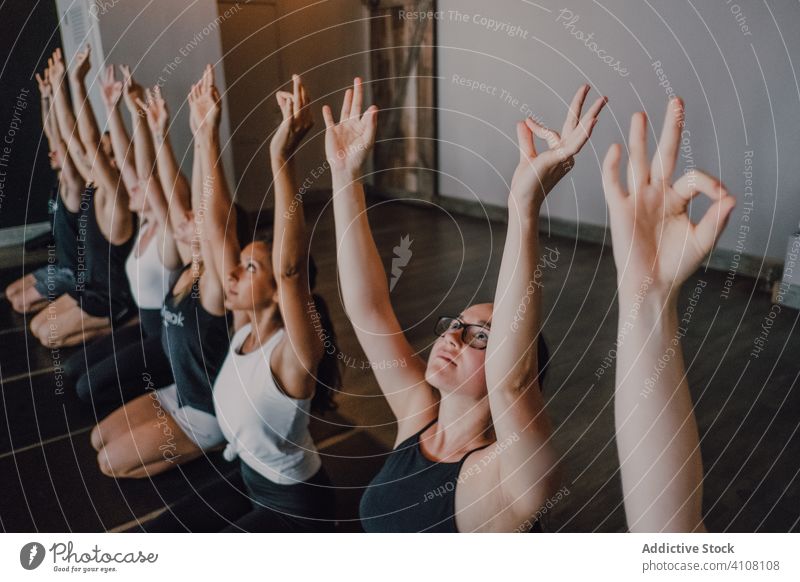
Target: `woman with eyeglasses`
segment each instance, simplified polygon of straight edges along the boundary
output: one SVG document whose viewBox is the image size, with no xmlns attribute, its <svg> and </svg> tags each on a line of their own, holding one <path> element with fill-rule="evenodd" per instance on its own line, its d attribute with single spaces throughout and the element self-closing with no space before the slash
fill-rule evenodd
<svg viewBox="0 0 800 582">
<path fill-rule="evenodd" d="M 541 392 L 537 347 L 540 297 L 536 285 L 538 253 L 538 216 L 546 195 L 571 168 L 574 157 L 588 140 L 606 99 L 599 98 L 581 119 L 579 115 L 590 87 L 584 85 L 574 97 L 561 135 L 529 119 L 516 124 L 520 157 L 509 195 L 508 229 L 494 304 L 470 305 L 455 318 L 442 319 L 435 329 L 440 333 L 427 362 L 420 358 L 405 336 L 392 307 L 386 277 L 368 224 L 361 172 L 376 135 L 378 110 L 373 105 L 363 113 L 361 79 L 355 79 L 354 88 L 346 92 L 338 123 L 327 105 L 323 110 L 326 124 L 326 155 L 331 167 L 338 262 L 344 306 L 398 423 L 395 447 L 361 499 L 360 512 L 363 528 L 369 532 L 437 532 L 514 531 L 524 526 L 559 488 L 558 461 Z M 538 154 L 533 136 L 545 139 L 550 147 Z M 386 362 L 407 361 L 406 367 L 380 366 Z M 529 306 L 520 314 L 520 304 Z"/>
</svg>

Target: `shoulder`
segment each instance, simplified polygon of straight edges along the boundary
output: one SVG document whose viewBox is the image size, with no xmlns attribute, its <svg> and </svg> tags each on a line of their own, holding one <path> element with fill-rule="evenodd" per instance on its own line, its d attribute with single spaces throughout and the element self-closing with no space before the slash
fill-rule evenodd
<svg viewBox="0 0 800 582">
<path fill-rule="evenodd" d="M 313 397 L 317 382 L 316 370 L 307 370 L 296 357 L 290 357 L 289 351 L 293 349 L 284 328 L 280 328 L 261 348 L 269 351 L 268 358 L 269 368 L 272 376 L 282 392 L 294 399 L 302 400 Z"/>
</svg>

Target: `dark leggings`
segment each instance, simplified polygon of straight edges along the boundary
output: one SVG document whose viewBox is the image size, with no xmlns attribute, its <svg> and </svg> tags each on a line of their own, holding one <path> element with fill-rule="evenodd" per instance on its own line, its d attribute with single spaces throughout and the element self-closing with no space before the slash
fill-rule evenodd
<svg viewBox="0 0 800 582">
<path fill-rule="evenodd" d="M 277 485 L 260 475 L 244 463 L 240 463 L 240 470 L 230 477 L 194 491 L 153 520 L 138 527 L 133 531 L 160 532 L 191 532 L 200 533 L 223 532 L 332 532 L 334 528 L 335 511 L 333 489 L 324 470 L 320 469 L 314 476 L 305 482 L 291 485 Z"/>
<path fill-rule="evenodd" d="M 111 404 L 120 405 L 144 393 L 149 389 L 163 387 L 173 382 L 170 364 L 161 344 L 161 318 L 159 310 L 140 310 L 140 324 L 130 324 L 115 329 L 112 336 L 107 336 L 97 339 L 68 359 L 65 364 L 66 375 L 75 382 L 76 392 L 83 401 L 100 405 Z"/>
</svg>

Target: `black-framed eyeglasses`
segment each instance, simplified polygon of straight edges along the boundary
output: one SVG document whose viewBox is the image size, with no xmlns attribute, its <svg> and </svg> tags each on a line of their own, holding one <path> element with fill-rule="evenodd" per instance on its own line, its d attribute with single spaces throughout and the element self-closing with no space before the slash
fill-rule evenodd
<svg viewBox="0 0 800 582">
<path fill-rule="evenodd" d="M 440 316 L 435 325 L 434 332 L 437 336 L 442 336 L 446 333 L 456 330 L 461 330 L 461 341 L 472 348 L 482 350 L 487 348 L 490 329 L 484 325 L 478 324 L 467 324 L 456 317 L 446 316 Z"/>
</svg>

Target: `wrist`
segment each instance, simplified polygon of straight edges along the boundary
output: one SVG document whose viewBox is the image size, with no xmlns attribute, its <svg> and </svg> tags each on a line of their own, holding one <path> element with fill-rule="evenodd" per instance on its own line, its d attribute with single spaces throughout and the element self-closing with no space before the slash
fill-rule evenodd
<svg viewBox="0 0 800 582">
<path fill-rule="evenodd" d="M 630 277 L 625 281 L 618 284 L 618 292 L 620 307 L 620 312 L 629 308 L 640 309 L 651 314 L 668 311 L 676 307 L 679 290 L 678 286 L 670 288 L 662 285 L 653 280 L 648 274 L 640 277 Z"/>
<path fill-rule="evenodd" d="M 509 217 L 515 216 L 522 222 L 531 222 L 538 225 L 538 221 L 544 197 L 540 196 L 521 195 L 512 189 L 508 197 L 508 205 Z"/>
<path fill-rule="evenodd" d="M 194 142 L 196 147 L 207 151 L 215 148 L 219 150 L 219 138 L 217 133 L 213 131 L 207 130 L 198 132 L 195 136 Z"/>
<path fill-rule="evenodd" d="M 285 154 L 280 152 L 271 153 L 270 158 L 271 167 L 274 174 L 275 173 L 288 169 L 294 166 L 294 158 Z"/>
<path fill-rule="evenodd" d="M 344 185 L 361 181 L 361 171 L 347 168 L 338 168 L 332 165 L 331 166 L 331 171 L 332 181 Z"/>
</svg>

